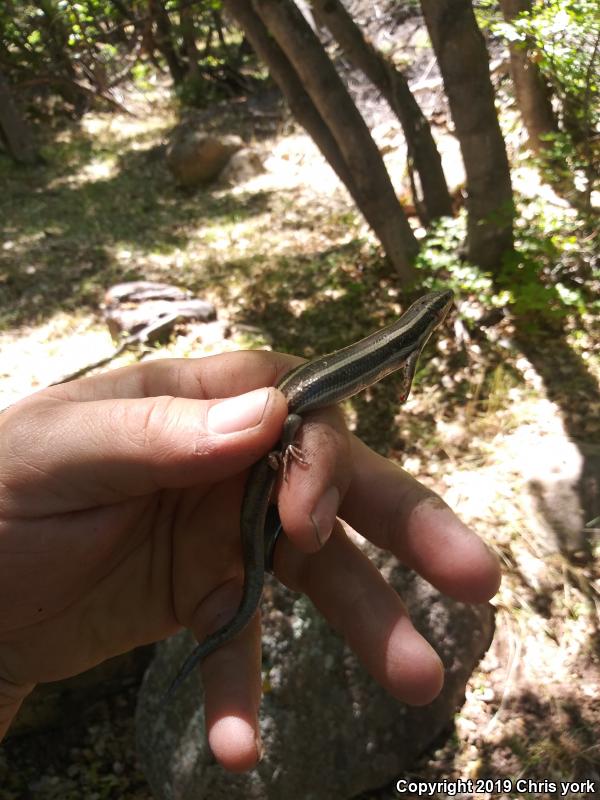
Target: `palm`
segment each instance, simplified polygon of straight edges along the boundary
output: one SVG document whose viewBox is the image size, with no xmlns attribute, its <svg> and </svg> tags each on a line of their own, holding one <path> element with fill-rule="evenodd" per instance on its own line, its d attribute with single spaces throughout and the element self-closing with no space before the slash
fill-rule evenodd
<svg viewBox="0 0 600 800">
<path fill-rule="evenodd" d="M 240 572 L 237 500 L 243 480 L 241 475 L 214 485 L 202 485 L 186 490 L 162 490 L 109 505 L 38 517 L 11 524 L 3 543 L 7 558 L 3 559 L 4 591 L 17 600 L 11 611 L 10 639 L 12 646 L 8 675 L 18 676 L 19 681 L 35 683 L 56 680 L 80 672 L 112 656 L 172 634 L 182 625 L 191 626 L 193 613 L 203 595 L 211 591 L 222 577 Z M 45 570 L 23 585 L 17 563 L 11 565 L 9 552 L 14 551 L 15 560 L 23 557 L 23 542 L 37 548 L 42 540 L 50 556 Z M 36 635 L 32 646 L 31 626 L 35 626 Z M 21 549 L 11 546 L 20 541 Z"/>
</svg>

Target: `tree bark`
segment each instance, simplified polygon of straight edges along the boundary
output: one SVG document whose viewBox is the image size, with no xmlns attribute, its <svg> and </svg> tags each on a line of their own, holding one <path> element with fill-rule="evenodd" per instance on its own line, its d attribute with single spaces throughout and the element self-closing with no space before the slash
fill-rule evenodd
<svg viewBox="0 0 600 800">
<path fill-rule="evenodd" d="M 199 79 L 199 61 L 200 55 L 197 46 L 195 33 L 193 12 L 190 6 L 184 5 L 180 7 L 179 15 L 180 17 L 180 28 L 188 63 L 187 76 L 193 80 Z"/>
<path fill-rule="evenodd" d="M 509 165 L 494 103 L 494 94 L 490 79 L 488 55 L 483 37 L 477 25 L 470 0 L 421 0 L 422 10 L 440 69 L 466 171 L 468 220 L 467 227 L 467 247 L 469 260 L 494 272 L 500 268 L 503 255 L 513 249 L 512 221 L 514 213 Z"/>
<path fill-rule="evenodd" d="M 413 262 L 418 250 L 418 244 L 394 191 L 380 154 L 362 117 L 353 102 L 316 36 L 297 7 L 289 0 L 254 0 L 254 8 L 293 67 L 320 116 L 330 132 L 352 177 L 359 208 L 379 238 L 387 254 L 404 282 L 411 282 L 415 276 Z"/>
<path fill-rule="evenodd" d="M 28 124 L 15 103 L 12 94 L 8 81 L 0 70 L 0 133 L 6 144 L 8 152 L 15 161 L 24 164 L 35 164 L 39 157 L 35 147 L 32 134 Z"/>
<path fill-rule="evenodd" d="M 354 199 L 358 201 L 355 195 L 356 187 L 335 140 L 319 114 L 286 56 L 271 36 L 261 20 L 246 0 L 223 0 L 223 5 L 242 28 L 252 48 L 268 67 L 271 75 L 280 88 L 295 118 L 305 128 L 340 179 L 346 186 Z"/>
<path fill-rule="evenodd" d="M 173 43 L 172 28 L 169 16 L 161 0 L 148 0 L 148 7 L 150 15 L 156 27 L 155 42 L 166 61 L 172 78 L 175 85 L 179 85 L 185 78 L 186 71 L 179 59 Z"/>
<path fill-rule="evenodd" d="M 412 93 L 405 78 L 388 59 L 369 42 L 339 0 L 312 0 L 312 10 L 317 23 L 328 28 L 352 63 L 365 74 L 381 92 L 400 121 L 406 138 L 409 170 L 418 172 L 422 196 L 415 192 L 414 201 L 422 223 L 426 225 L 429 221 L 438 217 L 452 215 L 452 203 L 442 166 L 442 162 L 428 122 Z"/>
<path fill-rule="evenodd" d="M 530 59 L 528 43 L 509 43 L 509 49 L 512 79 L 519 111 L 528 134 L 529 145 L 534 153 L 539 153 L 549 146 L 543 137 L 547 134 L 557 132 L 557 126 L 550 99 L 550 91 L 535 62 Z M 531 0 L 500 0 L 500 7 L 505 20 L 510 23 L 521 13 L 531 11 Z"/>
</svg>

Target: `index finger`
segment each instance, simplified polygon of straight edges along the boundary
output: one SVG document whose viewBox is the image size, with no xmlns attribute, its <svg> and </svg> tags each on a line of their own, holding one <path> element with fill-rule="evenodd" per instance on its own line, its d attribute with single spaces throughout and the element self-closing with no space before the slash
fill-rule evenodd
<svg viewBox="0 0 600 800">
<path fill-rule="evenodd" d="M 284 471 L 285 476 L 281 481 L 278 496 L 278 506 L 282 524 L 288 538 L 303 552 L 312 553 L 320 549 L 331 535 L 341 499 L 345 494 L 351 479 L 352 465 L 350 454 L 350 436 L 340 409 L 334 405 L 308 414 L 300 429 L 296 444 L 301 452 L 301 460 L 292 458 L 290 469 Z"/>
</svg>

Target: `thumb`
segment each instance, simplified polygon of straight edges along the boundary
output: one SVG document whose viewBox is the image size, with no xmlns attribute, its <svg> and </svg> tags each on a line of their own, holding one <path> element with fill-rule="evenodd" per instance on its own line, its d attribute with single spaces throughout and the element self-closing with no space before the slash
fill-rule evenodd
<svg viewBox="0 0 600 800">
<path fill-rule="evenodd" d="M 17 685 L 0 678 L 0 742 L 1 742 L 17 713 L 23 701 L 34 688 L 34 684 Z"/>
<path fill-rule="evenodd" d="M 5 512 L 31 516 L 56 513 L 110 503 L 164 488 L 182 488 L 205 482 L 213 483 L 248 467 L 277 442 L 287 411 L 287 404 L 281 392 L 271 386 L 222 400 L 199 400 L 176 397 L 158 397 L 80 402 L 40 396 L 39 402 L 13 407 L 2 421 L 0 435 L 3 443 L 0 455 L 0 486 L 5 488 L 0 506 Z"/>
</svg>

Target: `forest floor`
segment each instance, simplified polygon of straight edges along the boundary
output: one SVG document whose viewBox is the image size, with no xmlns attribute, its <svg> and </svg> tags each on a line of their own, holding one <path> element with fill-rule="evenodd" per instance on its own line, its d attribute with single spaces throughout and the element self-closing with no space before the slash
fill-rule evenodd
<svg viewBox="0 0 600 800">
<path fill-rule="evenodd" d="M 169 344 L 144 354 L 145 358 L 202 355 L 225 349 L 264 346 L 309 356 L 354 340 L 398 314 L 402 293 L 345 191 L 306 135 L 294 126 L 273 95 L 263 104 L 251 101 L 221 106 L 200 117 L 202 124 L 243 135 L 261 156 L 264 170 L 249 179 L 189 193 L 177 189 L 166 170 L 161 145 L 177 118 L 164 94 L 149 89 L 130 98 L 135 116 L 89 113 L 81 122 L 46 131 L 44 168 L 17 170 L 0 156 L 2 242 L 0 248 L 0 408 L 114 349 L 99 306 L 109 285 L 140 278 L 176 283 L 217 304 L 218 323 L 183 327 Z M 399 412 L 393 382 L 385 383 L 349 409 L 349 422 L 367 443 L 397 459 L 420 480 L 438 492 L 498 553 L 505 569 L 502 587 L 493 602 L 497 612 L 495 641 L 470 680 L 452 729 L 413 769 L 416 779 L 465 779 L 600 780 L 600 686 L 598 538 L 576 490 L 600 481 L 599 397 L 600 367 L 592 355 L 599 342 L 591 324 L 564 324 L 565 339 L 549 338 L 532 347 L 507 311 L 482 329 L 474 322 L 483 311 L 475 293 L 468 289 L 458 298 L 455 318 L 429 349 L 409 401 Z M 134 685 L 115 695 L 96 701 L 69 726 L 11 737 L 0 751 L 0 800 L 151 799 L 137 765 L 133 739 Z M 401 197 L 404 153 L 394 126 L 383 118 L 374 129 Z M 367 796 L 381 800 L 398 796 L 391 785 Z M 453 139 L 441 136 L 449 163 L 456 160 Z M 559 199 L 545 211 L 569 216 L 572 212 Z M 128 352 L 111 363 L 111 368 L 137 360 Z M 487 791 L 478 798 L 518 796 L 510 792 Z"/>
</svg>

